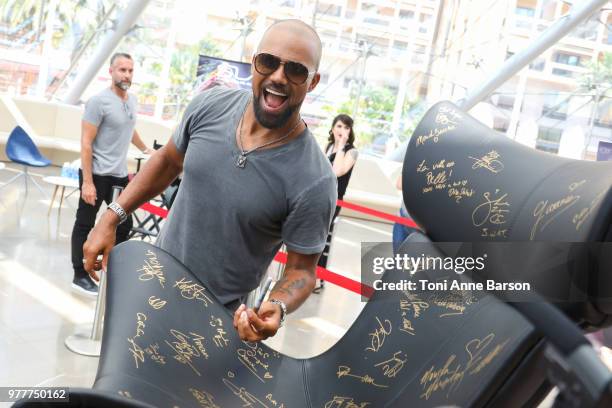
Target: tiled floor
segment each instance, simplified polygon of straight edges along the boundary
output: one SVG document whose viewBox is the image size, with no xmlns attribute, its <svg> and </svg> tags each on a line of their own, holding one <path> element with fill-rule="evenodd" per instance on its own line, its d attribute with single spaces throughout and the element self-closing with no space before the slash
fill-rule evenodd
<svg viewBox="0 0 612 408">
<path fill-rule="evenodd" d="M 99 359 L 71 353 L 63 344 L 66 337 L 78 331 L 89 332 L 96 302 L 71 291 L 70 237 L 77 203 L 76 193 L 65 201 L 60 216 L 57 210 L 57 199 L 51 214 L 46 216 L 53 188 L 35 176 L 46 191 L 47 198 L 31 186 L 26 198 L 23 183 L 15 184 L 0 190 L 0 386 L 92 386 Z M 308 357 L 317 355 L 333 345 L 343 334 L 360 312 L 363 305 L 359 295 L 328 283 L 320 295 L 312 295 L 300 309 L 288 317 L 285 327 L 268 344 L 286 354 L 296 357 Z M 359 279 L 360 240 L 391 241 L 391 225 L 339 217 L 329 263 L 329 269 L 355 279 Z M 0 185 L 14 175 L 15 166 L 7 163 L 7 169 L 0 170 Z M 51 175 L 60 174 L 57 167 L 34 170 L 34 174 Z"/>
</svg>

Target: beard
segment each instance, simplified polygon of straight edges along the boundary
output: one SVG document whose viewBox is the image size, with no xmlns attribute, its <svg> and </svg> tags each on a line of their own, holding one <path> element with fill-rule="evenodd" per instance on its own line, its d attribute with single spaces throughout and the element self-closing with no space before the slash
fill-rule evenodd
<svg viewBox="0 0 612 408">
<path fill-rule="evenodd" d="M 116 83 L 115 81 L 115 86 L 116 86 L 124 91 L 126 91 L 130 88 L 131 84 L 131 82 L 123 81 L 117 81 Z"/>
<path fill-rule="evenodd" d="M 299 105 L 287 105 L 286 109 L 278 114 L 270 114 L 263 109 L 261 101 L 263 97 L 263 90 L 258 97 L 253 94 L 254 106 L 254 111 L 256 119 L 263 127 L 270 129 L 275 129 L 283 127 L 294 113 L 295 111 L 299 109 Z"/>
</svg>

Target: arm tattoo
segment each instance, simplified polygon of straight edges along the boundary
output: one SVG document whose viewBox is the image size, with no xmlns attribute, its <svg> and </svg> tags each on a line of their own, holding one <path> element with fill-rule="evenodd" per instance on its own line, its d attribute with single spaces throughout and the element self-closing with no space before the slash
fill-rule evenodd
<svg viewBox="0 0 612 408">
<path fill-rule="evenodd" d="M 272 291 L 277 291 L 285 294 L 289 296 L 293 296 L 293 289 L 301 289 L 305 287 L 306 283 L 306 279 L 302 278 L 294 280 L 289 280 L 285 277 L 282 277 L 277 283 Z"/>
</svg>

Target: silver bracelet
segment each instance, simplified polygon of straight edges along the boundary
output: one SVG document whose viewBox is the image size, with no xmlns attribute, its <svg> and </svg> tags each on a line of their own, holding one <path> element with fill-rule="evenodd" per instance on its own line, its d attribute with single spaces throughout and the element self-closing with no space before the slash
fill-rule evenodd
<svg viewBox="0 0 612 408">
<path fill-rule="evenodd" d="M 276 304 L 280 306 L 281 310 L 281 313 L 280 326 L 278 327 L 282 327 L 285 320 L 285 318 L 287 314 L 287 308 L 286 304 L 282 301 L 275 299 L 269 299 L 268 302 Z"/>
<path fill-rule="evenodd" d="M 109 204 L 107 208 L 112 211 L 118 216 L 120 220 L 119 224 L 121 224 L 128 220 L 128 216 L 125 210 L 116 202 L 111 202 L 113 203 Z"/>
</svg>

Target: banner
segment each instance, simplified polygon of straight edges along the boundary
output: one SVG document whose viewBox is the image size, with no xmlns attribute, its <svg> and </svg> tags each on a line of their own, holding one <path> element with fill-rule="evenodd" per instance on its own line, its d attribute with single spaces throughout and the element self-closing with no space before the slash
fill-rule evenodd
<svg viewBox="0 0 612 408">
<path fill-rule="evenodd" d="M 608 142 L 600 141 L 598 146 L 597 157 L 597 161 L 612 161 L 612 143 Z"/>
<path fill-rule="evenodd" d="M 204 55 L 200 55 L 198 63 L 197 72 L 196 84 L 195 88 L 197 93 L 207 89 L 218 85 L 222 85 L 231 88 L 236 88 L 251 89 L 251 64 L 214 57 Z"/>
</svg>

